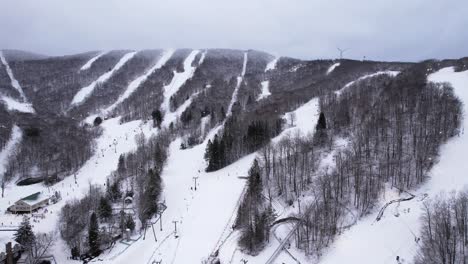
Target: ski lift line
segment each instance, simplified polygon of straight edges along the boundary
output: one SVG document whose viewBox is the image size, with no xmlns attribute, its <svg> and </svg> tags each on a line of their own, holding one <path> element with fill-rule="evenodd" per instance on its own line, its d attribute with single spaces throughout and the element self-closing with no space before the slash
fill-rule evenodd
<svg viewBox="0 0 468 264">
<path fill-rule="evenodd" d="M 241 202 L 246 192 L 247 188 L 247 184 L 245 184 L 243 189 L 234 208 L 228 221 L 225 226 L 221 235 L 216 243 L 214 248 L 211 253 L 210 256 L 214 256 L 216 252 L 217 251 L 221 248 L 224 243 L 233 231 L 234 230 L 230 230 L 230 233 L 223 239 L 224 235 L 225 237 L 225 233 L 228 229 L 229 225 L 233 226 L 232 225 L 232 222 L 235 221 L 235 217 L 234 217 L 237 212 Z"/>
<path fill-rule="evenodd" d="M 174 251 L 174 254 L 172 259 L 171 264 L 174 264 L 175 261 L 177 256 L 177 252 L 180 244 L 181 239 L 177 239 L 177 242 L 176 247 Z"/>
<path fill-rule="evenodd" d="M 161 241 L 154 250 L 152 254 L 147 263 L 147 264 L 151 264 L 154 256 L 155 256 L 156 253 L 159 249 L 166 241 L 166 240 L 174 234 L 174 231 L 171 232 L 162 240 Z"/>
</svg>

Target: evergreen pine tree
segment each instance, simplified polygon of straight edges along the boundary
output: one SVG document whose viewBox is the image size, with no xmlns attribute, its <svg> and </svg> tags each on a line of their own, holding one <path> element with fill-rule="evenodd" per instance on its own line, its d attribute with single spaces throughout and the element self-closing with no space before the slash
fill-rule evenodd
<svg viewBox="0 0 468 264">
<path fill-rule="evenodd" d="M 31 248 L 36 239 L 34 233 L 30 224 L 29 218 L 26 216 L 24 216 L 19 228 L 14 235 L 14 238 L 16 242 L 20 244 L 26 248 Z"/>
<path fill-rule="evenodd" d="M 106 219 L 110 218 L 112 215 L 112 208 L 110 203 L 106 197 L 101 197 L 99 206 L 98 211 L 99 211 L 99 215 L 101 218 Z"/>
<path fill-rule="evenodd" d="M 91 256 L 97 256 L 101 253 L 100 246 L 100 242 L 99 227 L 97 218 L 95 213 L 93 212 L 91 215 L 90 219 L 90 223 L 88 229 L 88 236 L 89 252 Z"/>
<path fill-rule="evenodd" d="M 158 109 L 157 109 L 152 112 L 152 116 L 154 125 L 155 126 L 159 128 L 160 128 L 163 118 L 161 111 Z"/>
<path fill-rule="evenodd" d="M 317 130 L 322 130 L 327 128 L 326 120 L 325 116 L 323 112 L 321 112 L 316 127 Z"/>
</svg>

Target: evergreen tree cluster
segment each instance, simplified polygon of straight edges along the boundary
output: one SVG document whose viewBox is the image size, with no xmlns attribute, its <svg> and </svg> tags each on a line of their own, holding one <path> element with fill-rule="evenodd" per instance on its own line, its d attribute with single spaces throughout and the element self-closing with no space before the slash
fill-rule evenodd
<svg viewBox="0 0 468 264">
<path fill-rule="evenodd" d="M 248 186 L 238 210 L 236 219 L 235 228 L 241 230 L 241 236 L 239 240 L 240 246 L 251 254 L 255 254 L 262 250 L 269 238 L 270 227 L 276 217 L 271 206 L 266 202 L 262 193 L 263 189 L 263 186 L 260 167 L 256 159 L 249 171 Z"/>
<path fill-rule="evenodd" d="M 19 228 L 14 235 L 14 237 L 15 241 L 27 249 L 30 249 L 36 240 L 36 238 L 29 220 L 29 217 L 25 216 L 24 216 Z"/>
<path fill-rule="evenodd" d="M 219 170 L 238 159 L 244 155 L 255 151 L 264 146 L 269 142 L 270 138 L 278 134 L 281 128 L 281 120 L 276 118 L 272 125 L 268 120 L 257 120 L 250 122 L 246 129 L 242 124 L 240 120 L 236 118 L 230 118 L 225 124 L 224 129 L 221 136 L 216 135 L 213 140 L 214 141 L 209 140 L 206 149 L 204 158 L 207 162 L 206 172 Z"/>
</svg>

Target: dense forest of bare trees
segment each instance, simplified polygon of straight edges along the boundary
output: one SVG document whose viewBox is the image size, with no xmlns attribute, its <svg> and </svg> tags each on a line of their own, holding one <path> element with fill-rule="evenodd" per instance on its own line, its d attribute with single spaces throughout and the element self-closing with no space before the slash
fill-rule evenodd
<svg viewBox="0 0 468 264">
<path fill-rule="evenodd" d="M 449 138 L 457 135 L 461 117 L 461 103 L 454 95 L 450 85 L 426 83 L 426 75 L 422 68 L 415 67 L 400 73 L 397 77 L 381 76 L 355 83 L 340 95 L 331 92 L 321 98 L 321 108 L 326 125 L 317 124 L 315 136 L 290 135 L 274 145 L 268 145 L 261 150 L 261 168 L 265 194 L 269 197 L 278 197 L 291 204 L 304 195 L 313 197 L 312 201 L 303 202 L 303 211 L 299 216 L 302 220 L 297 232 L 298 247 L 310 254 L 320 254 L 320 249 L 327 246 L 341 229 L 347 226 L 350 212 L 354 212 L 357 217 L 364 215 L 372 209 L 377 199 L 388 185 L 402 191 L 416 186 L 426 179 L 428 171 L 436 161 L 440 145 Z"/>
<path fill-rule="evenodd" d="M 415 259 L 415 264 L 434 264 L 438 263 L 449 264 L 463 264 L 467 262 L 468 256 L 468 193 L 466 190 L 458 193 L 442 194 L 424 203 L 423 210 L 422 227 L 418 253 Z"/>
<path fill-rule="evenodd" d="M 80 168 L 89 158 L 93 154 L 94 146 L 94 140 L 100 133 L 100 129 L 80 126 L 73 121 L 67 118 L 58 118 L 53 122 L 49 122 L 33 121 L 34 125 L 30 125 L 23 127 L 23 136 L 22 143 L 10 160 L 5 173 L 5 180 L 9 180 L 15 177 L 19 179 L 34 178 L 44 180 L 48 185 L 56 182 L 71 174 Z"/>
</svg>

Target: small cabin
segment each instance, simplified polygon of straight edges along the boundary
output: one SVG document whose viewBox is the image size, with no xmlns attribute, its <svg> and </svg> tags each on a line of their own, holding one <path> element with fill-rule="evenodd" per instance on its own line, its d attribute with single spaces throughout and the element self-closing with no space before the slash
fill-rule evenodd
<svg viewBox="0 0 468 264">
<path fill-rule="evenodd" d="M 10 211 L 14 213 L 31 213 L 36 210 L 43 207 L 47 206 L 49 203 L 49 197 L 39 192 L 32 194 L 21 199 L 17 201 L 11 206 L 7 209 Z"/>
</svg>

